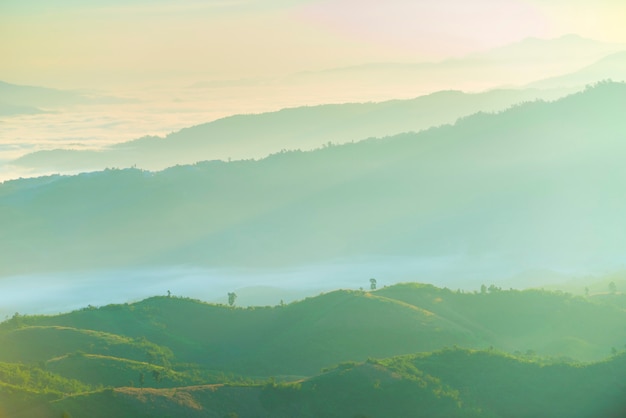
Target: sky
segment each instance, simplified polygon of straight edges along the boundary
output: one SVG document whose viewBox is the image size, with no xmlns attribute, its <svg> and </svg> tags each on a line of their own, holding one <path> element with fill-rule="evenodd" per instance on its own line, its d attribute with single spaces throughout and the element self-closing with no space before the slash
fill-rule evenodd
<svg viewBox="0 0 626 418">
<path fill-rule="evenodd" d="M 626 26 L 622 23 L 626 12 L 626 2 L 620 0 L 440 0 L 436 2 L 421 0 L 210 0 L 150 0 L 81 1 L 77 0 L 4 0 L 0 5 L 0 80 L 21 84 L 32 84 L 63 88 L 94 88 L 128 84 L 178 82 L 283 76 L 287 74 L 375 62 L 407 62 L 434 61 L 500 46 L 529 37 L 549 38 L 571 33 L 606 42 L 626 43 Z"/>
</svg>

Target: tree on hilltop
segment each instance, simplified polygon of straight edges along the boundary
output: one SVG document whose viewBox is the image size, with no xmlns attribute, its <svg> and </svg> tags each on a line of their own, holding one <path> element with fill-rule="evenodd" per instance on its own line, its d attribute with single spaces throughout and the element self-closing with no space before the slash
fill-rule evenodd
<svg viewBox="0 0 626 418">
<path fill-rule="evenodd" d="M 229 292 L 228 295 L 228 304 L 231 306 L 233 306 L 237 297 L 236 293 L 232 292 Z"/>
</svg>

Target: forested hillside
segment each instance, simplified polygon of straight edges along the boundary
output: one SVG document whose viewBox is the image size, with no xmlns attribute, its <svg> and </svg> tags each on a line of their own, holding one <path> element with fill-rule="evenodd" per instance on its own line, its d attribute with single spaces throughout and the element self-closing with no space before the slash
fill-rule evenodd
<svg viewBox="0 0 626 418">
<path fill-rule="evenodd" d="M 374 291 L 338 291 L 275 307 L 239 308 L 174 297 L 155 297 L 137 303 L 88 308 L 57 316 L 16 316 L 0 324 L 0 397 L 0 417 L 58 417 L 64 411 L 74 417 L 89 416 L 209 416 L 222 417 L 234 412 L 240 416 L 338 416 L 400 417 L 417 408 L 422 416 L 461 417 L 601 416 L 618 417 L 625 410 L 623 377 L 626 369 L 623 352 L 626 318 L 624 310 L 591 298 L 544 291 L 505 291 L 492 286 L 481 292 L 466 293 L 408 282 Z"/>
<path fill-rule="evenodd" d="M 621 158 L 626 148 L 622 109 L 626 108 L 626 84 L 604 83 L 553 103 L 537 102 L 523 104 L 498 114 L 477 114 L 453 124 L 417 133 L 324 148 L 312 152 L 282 152 L 259 161 L 207 162 L 152 173 L 133 169 L 10 181 L 0 185 L 0 227 L 4 238 L 0 243 L 0 273 L 4 275 L 29 272 L 164 264 L 276 266 L 362 256 L 493 256 L 541 267 L 595 268 L 617 264 L 626 240 L 619 232 L 626 209 L 619 182 L 626 174 Z"/>
</svg>

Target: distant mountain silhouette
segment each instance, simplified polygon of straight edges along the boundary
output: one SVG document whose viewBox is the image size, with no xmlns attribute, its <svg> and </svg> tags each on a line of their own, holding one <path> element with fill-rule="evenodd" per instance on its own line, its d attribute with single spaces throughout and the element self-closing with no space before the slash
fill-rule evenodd
<svg viewBox="0 0 626 418">
<path fill-rule="evenodd" d="M 97 94 L 92 92 L 77 90 L 63 90 L 43 87 L 18 85 L 0 81 L 0 113 L 3 106 L 10 106 L 14 108 L 39 108 L 50 109 L 61 106 L 65 106 L 81 104 L 105 104 L 125 103 L 132 100 Z"/>
<path fill-rule="evenodd" d="M 532 88 L 569 88 L 581 86 L 594 83 L 601 80 L 626 81 L 626 51 L 622 51 L 607 56 L 595 63 L 572 73 L 543 80 L 532 83 L 526 86 Z"/>
<path fill-rule="evenodd" d="M 260 158 L 281 150 L 310 150 L 329 143 L 338 144 L 374 137 L 382 137 L 406 132 L 417 131 L 455 121 L 460 117 L 481 111 L 489 112 L 502 110 L 520 102 L 538 99 L 553 99 L 566 94 L 564 90 L 543 91 L 539 90 L 495 90 L 482 93 L 470 94 L 454 91 L 443 91 L 409 100 L 395 100 L 378 103 L 357 103 L 291 108 L 274 112 L 251 115 L 236 115 L 181 130 L 164 137 L 147 137 L 115 145 L 99 151 L 87 150 L 62 150 L 40 151 L 26 155 L 11 163 L 35 169 L 56 170 L 60 172 L 91 171 L 114 167 L 121 168 L 136 167 L 153 170 L 159 170 L 179 164 L 190 164 L 205 160 L 218 160 Z"/>
<path fill-rule="evenodd" d="M 551 39 L 529 38 L 500 47 L 456 58 L 451 58 L 436 62 L 401 62 L 397 63 L 379 62 L 315 71 L 302 72 L 277 79 L 251 79 L 197 82 L 192 86 L 196 88 L 219 89 L 226 87 L 272 85 L 279 86 L 324 86 L 346 91 L 358 96 L 358 90 L 366 91 L 373 97 L 388 91 L 415 91 L 421 94 L 434 91 L 448 89 L 475 91 L 500 87 L 526 84 L 535 80 L 559 75 L 590 64 L 610 54 L 626 49 L 626 45 L 600 42 L 571 34 Z"/>
<path fill-rule="evenodd" d="M 0 102 L 0 116 L 10 116 L 28 114 L 34 114 L 43 113 L 42 110 L 32 106 L 21 105 L 17 105 L 5 104 Z"/>
<path fill-rule="evenodd" d="M 454 125 L 389 138 L 328 147 L 311 152 L 282 152 L 259 161 L 209 162 L 152 173 L 134 169 L 105 171 L 68 177 L 50 177 L 9 181 L 0 185 L 1 274 L 100 267 L 112 268 L 136 265 L 189 264 L 212 266 L 279 266 L 372 255 L 418 257 L 467 255 L 478 259 L 495 255 L 535 268 L 594 269 L 613 265 L 623 258 L 626 204 L 619 179 L 626 178 L 623 111 L 626 107 L 626 84 L 604 83 L 552 103 L 531 102 L 497 114 L 480 113 L 460 120 Z"/>
</svg>

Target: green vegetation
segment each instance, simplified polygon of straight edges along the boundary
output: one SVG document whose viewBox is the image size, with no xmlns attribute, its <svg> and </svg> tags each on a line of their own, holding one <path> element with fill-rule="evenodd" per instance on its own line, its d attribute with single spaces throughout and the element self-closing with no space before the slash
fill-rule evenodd
<svg viewBox="0 0 626 418">
<path fill-rule="evenodd" d="M 521 358 L 492 351 L 476 351 L 456 349 L 389 359 L 379 362 L 395 373 L 411 376 L 412 371 L 418 370 L 422 373 L 435 375 L 444 382 L 457 390 L 457 396 L 467 404 L 481 410 L 484 416 L 529 417 L 543 416 L 558 417 L 620 417 L 626 410 L 624 396 L 623 376 L 626 371 L 626 354 L 596 364 L 584 365 L 575 363 L 547 362 L 536 359 Z"/>
<path fill-rule="evenodd" d="M 501 290 L 493 285 L 469 294 L 410 282 L 374 291 L 337 291 L 282 306 L 259 308 L 238 308 L 171 296 L 150 298 L 137 303 L 84 309 L 57 316 L 16 316 L 0 325 L 0 416 L 58 417 L 64 412 L 73 417 L 130 417 L 205 416 L 316 417 L 396 417 L 415 416 L 440 417 L 618 417 L 626 411 L 622 379 L 626 372 L 626 353 L 622 352 L 626 311 L 610 304 L 558 292 Z M 595 363 L 580 362 L 595 358 Z"/>
<path fill-rule="evenodd" d="M 607 348 L 616 344 L 622 348 L 625 337 L 623 329 L 625 311 L 609 303 L 599 303 L 595 300 L 563 293 L 538 290 L 512 290 L 504 291 L 494 286 L 484 286 L 479 294 L 458 292 L 419 284 L 402 284 L 379 290 L 376 294 L 385 296 L 427 309 L 446 319 L 456 322 L 481 338 L 491 346 L 511 352 L 524 352 L 529 349 L 543 356 L 567 357 L 588 361 L 604 358 L 608 353 Z"/>
<path fill-rule="evenodd" d="M 338 290 L 293 303 L 261 308 L 240 308 L 232 291 L 225 306 L 172 296 L 154 297 L 136 303 L 92 307 L 54 316 L 15 316 L 0 324 L 0 417 L 295 417 L 625 417 L 623 378 L 626 374 L 626 303 L 623 277 L 610 275 L 597 284 L 585 283 L 578 295 L 546 290 L 505 290 L 487 282 L 471 293 L 409 282 L 381 288 L 376 278 L 369 279 L 369 291 Z M 204 266 L 273 266 L 367 256 L 454 257 L 467 252 L 477 259 L 502 253 L 530 264 L 548 262 L 579 267 L 621 259 L 626 240 L 620 233 L 626 207 L 617 178 L 626 175 L 621 156 L 624 152 L 626 84 L 605 82 L 553 103 L 528 102 L 497 114 L 476 114 L 446 126 L 384 139 L 322 148 L 312 152 L 282 152 L 259 161 L 208 162 L 151 173 L 133 169 L 12 181 L 0 184 L 0 275 L 104 267 L 186 264 Z"/>
</svg>

